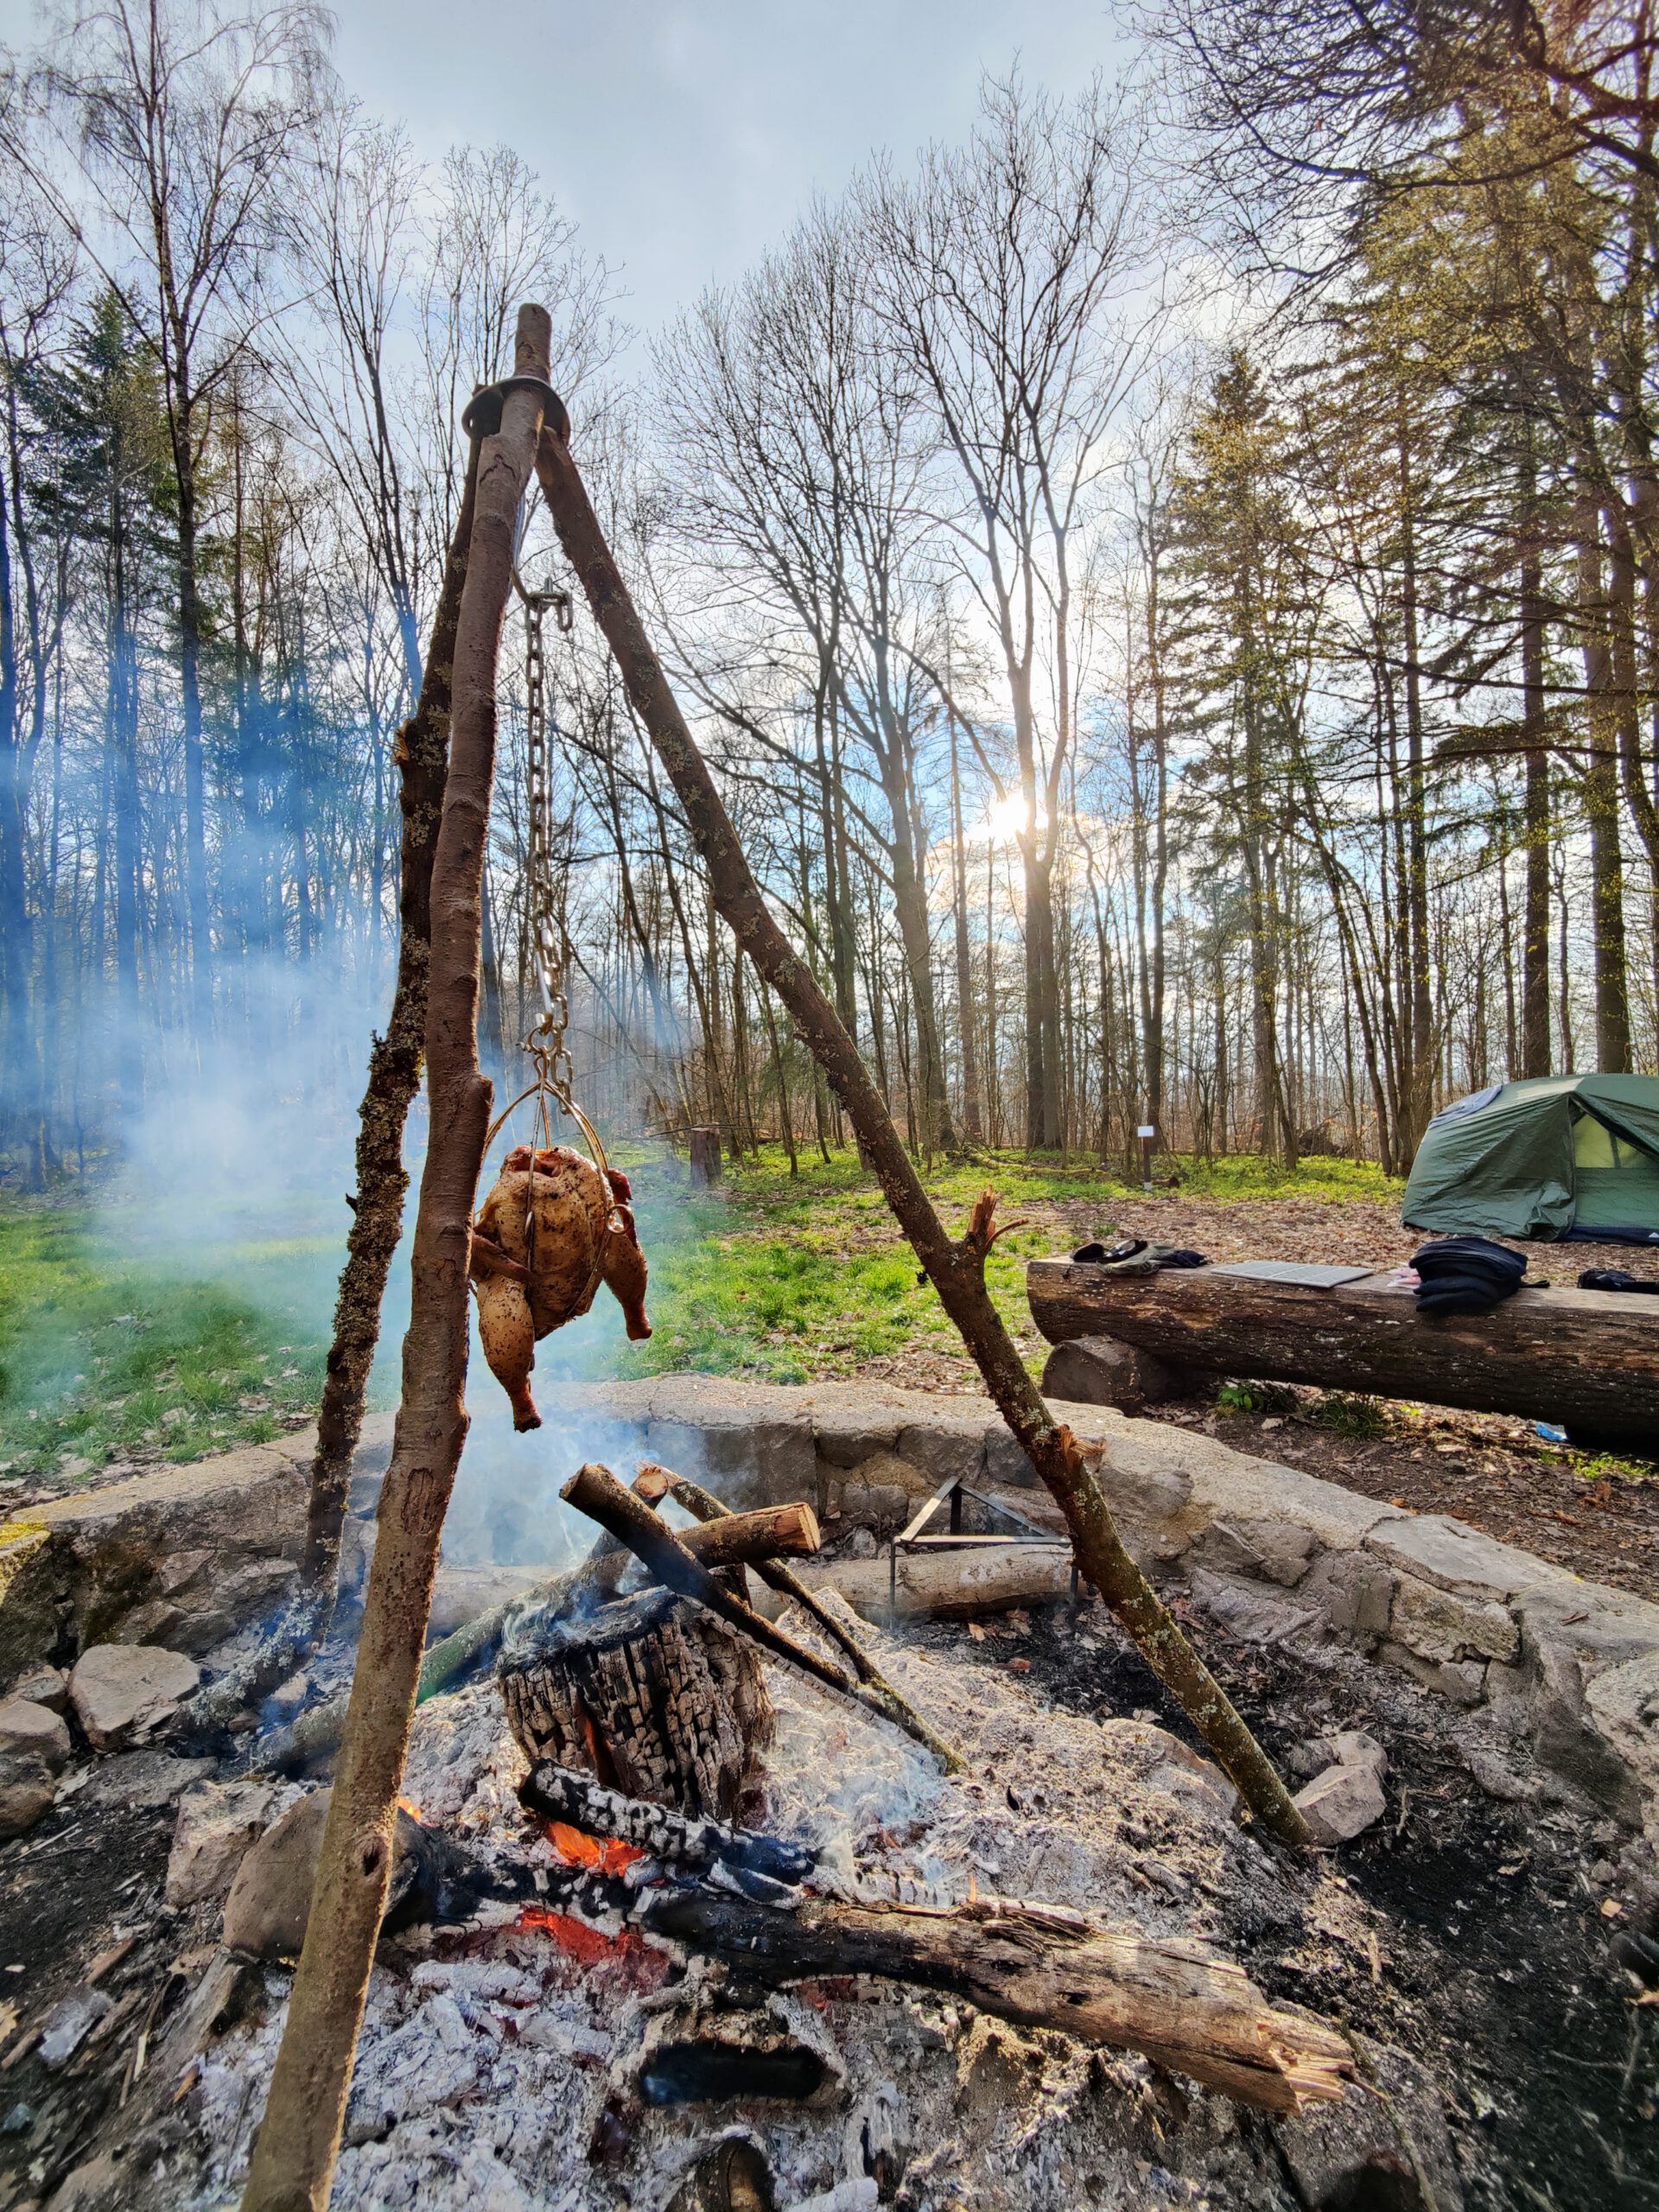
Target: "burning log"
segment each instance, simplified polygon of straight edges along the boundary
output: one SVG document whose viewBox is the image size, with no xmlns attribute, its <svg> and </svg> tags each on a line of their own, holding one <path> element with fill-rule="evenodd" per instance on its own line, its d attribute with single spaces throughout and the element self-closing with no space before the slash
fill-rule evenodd
<svg viewBox="0 0 1659 2212">
<path fill-rule="evenodd" d="M 435 1694 L 468 1669 L 485 1665 L 510 1630 L 523 1639 L 531 1619 L 561 1618 L 590 1598 L 610 1596 L 631 1556 L 627 1548 L 606 1532 L 582 1566 L 488 1610 L 435 1644 L 423 1656 L 417 1688 L 417 1704 Z M 805 1555 L 817 1550 L 817 1522 L 810 1508 L 802 1503 L 726 1516 L 719 1534 L 701 1528 L 684 1532 L 688 1546 L 719 1569 L 746 1562 L 757 1565 L 780 1552 Z M 302 1713 L 290 1726 L 269 1738 L 249 1762 L 250 1770 L 296 1771 L 325 1757 L 337 1745 L 348 1700 L 342 1692 Z"/>
<path fill-rule="evenodd" d="M 664 1863 L 700 1869 L 718 1864 L 784 1884 L 797 1885 L 810 1875 L 817 1862 L 817 1852 L 748 1828 L 738 1828 L 708 1818 L 692 1819 L 660 1804 L 643 1802 L 594 1782 L 586 1776 L 550 1763 L 537 1765 L 518 1789 L 520 1802 L 538 1816 L 632 1847 Z"/>
<path fill-rule="evenodd" d="M 902 1729 L 914 1715 L 890 1688 L 843 1672 L 775 1626 L 724 1587 L 662 1520 L 602 1466 L 588 1462 L 563 1486 L 560 1495 L 626 1544 L 664 1586 L 698 1603 L 773 1657 L 798 1669 L 822 1685 Z"/>
<path fill-rule="evenodd" d="M 792 1570 L 774 1560 L 755 1562 L 758 1576 L 770 1589 L 797 1605 L 830 1642 L 847 1655 L 859 1680 L 890 1700 L 889 1716 L 938 1759 L 946 1773 L 961 1771 L 963 1763 L 957 1753 L 881 1674 L 859 1642 Z M 645 1462 L 639 1469 L 632 1489 L 649 1504 L 669 1496 L 702 1523 L 730 1522 L 729 1510 L 701 1486 L 659 1465 Z"/>
<path fill-rule="evenodd" d="M 512 1732 L 530 1759 L 592 1773 L 607 1789 L 722 1821 L 733 1821 L 755 1786 L 760 1751 L 771 1738 L 773 1713 L 753 1649 L 700 1610 L 683 1605 L 669 1592 L 653 1591 L 606 1606 L 584 1620 L 552 1622 L 524 1655 L 505 1654 L 498 1671 Z"/>
<path fill-rule="evenodd" d="M 1272 2005 L 1239 1967 L 1188 1941 L 1151 1939 L 1133 1929 L 1103 1928 L 1070 1910 L 992 1898 L 945 1910 L 846 1903 L 790 1885 L 813 1881 L 817 1855 L 800 1845 L 640 1804 L 553 1765 L 537 1765 L 519 1789 L 520 1801 L 536 1815 L 635 1848 L 690 1878 L 635 1887 L 640 1867 L 617 1879 L 563 1868 L 550 1876 L 562 1906 L 626 1914 L 636 1927 L 728 1962 L 746 1980 L 779 1988 L 809 1978 L 868 1974 L 947 1991 L 1000 2018 L 1136 2051 L 1249 2105 L 1290 2113 L 1306 2101 L 1338 2099 L 1354 2071 L 1353 2053 L 1342 2036 L 1306 2011 Z"/>
</svg>

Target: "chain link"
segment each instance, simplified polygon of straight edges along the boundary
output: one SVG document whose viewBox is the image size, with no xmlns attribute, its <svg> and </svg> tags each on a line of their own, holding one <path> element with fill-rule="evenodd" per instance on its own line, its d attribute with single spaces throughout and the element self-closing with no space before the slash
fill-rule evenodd
<svg viewBox="0 0 1659 2212">
<path fill-rule="evenodd" d="M 569 1113 L 574 1071 L 566 1040 L 569 1016 L 558 916 L 554 898 L 552 781 L 550 760 L 543 623 L 548 609 L 554 609 L 559 632 L 569 633 L 574 620 L 570 594 L 562 590 L 527 591 L 521 588 L 525 611 L 527 872 L 531 946 L 543 999 L 543 1010 L 523 1043 L 536 1065 L 538 1082 Z"/>
</svg>

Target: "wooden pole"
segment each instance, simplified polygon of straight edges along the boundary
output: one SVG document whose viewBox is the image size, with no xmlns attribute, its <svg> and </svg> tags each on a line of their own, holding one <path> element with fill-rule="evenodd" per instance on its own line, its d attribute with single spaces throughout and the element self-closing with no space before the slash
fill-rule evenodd
<svg viewBox="0 0 1659 2212">
<path fill-rule="evenodd" d="M 479 443 L 471 443 L 462 500 L 440 592 L 415 712 L 397 732 L 394 757 L 398 770 L 401 823 L 398 958 L 386 1033 L 373 1038 L 355 1148 L 355 1192 L 321 1402 L 299 1586 L 283 1618 L 245 1666 L 232 1669 L 187 1704 L 168 1734 L 178 1739 L 219 1742 L 232 1722 L 304 1663 L 327 1636 L 335 1604 L 341 1530 L 391 1263 L 400 1236 L 408 1179 L 401 1154 L 408 1111 L 419 1086 L 425 1035 L 430 956 L 431 880 L 448 758 L 453 658 L 474 511 Z"/>
<path fill-rule="evenodd" d="M 458 616 L 449 766 L 432 874 L 431 970 L 425 1046 L 431 1124 L 412 1248 L 410 1323 L 404 1344 L 403 1396 L 381 1501 L 354 1676 L 305 1942 L 243 2201 L 244 2212 L 326 2212 L 365 1996 L 389 1879 L 396 1799 L 404 1769 L 442 1527 L 467 1426 L 463 1398 L 468 1344 L 467 1280 L 471 1223 L 492 1096 L 476 1052 L 482 866 L 494 774 L 497 655 L 511 582 L 517 516 L 533 461 L 544 402 L 534 388 L 517 388 L 500 399 L 499 429 L 482 437 L 471 550 Z M 544 308 L 520 309 L 514 372 L 546 381 L 551 323 Z"/>
<path fill-rule="evenodd" d="M 769 911 L 706 764 L 689 729 L 607 545 L 564 437 L 544 429 L 537 448 L 537 470 L 562 543 L 616 659 L 626 691 L 672 783 L 709 880 L 714 902 L 741 946 L 777 994 L 842 1103 L 897 1219 L 979 1368 L 991 1397 L 1065 1515 L 1081 1573 L 1099 1592 L 1155 1674 L 1175 1696 L 1257 1819 L 1282 1840 L 1304 1847 L 1312 1840 L 1306 1823 L 1267 1756 L 1126 1549 L 1072 1432 L 1052 1419 L 988 1293 L 984 1274 L 995 1200 L 987 1192 L 962 1240 L 950 1240 L 856 1048 L 807 965 L 798 957 Z"/>
</svg>

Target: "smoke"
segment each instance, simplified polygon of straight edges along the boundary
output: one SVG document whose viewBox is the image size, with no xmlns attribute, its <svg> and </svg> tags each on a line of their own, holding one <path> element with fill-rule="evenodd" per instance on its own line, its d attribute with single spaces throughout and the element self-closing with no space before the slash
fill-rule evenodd
<svg viewBox="0 0 1659 2212">
<path fill-rule="evenodd" d="M 276 959 L 247 961 L 233 973 L 233 1000 L 210 1047 L 187 1055 L 177 1035 L 151 1027 L 136 1039 L 104 1032 L 101 1050 L 137 1052 L 145 1071 L 142 1107 L 123 1123 L 123 1163 L 100 1194 L 89 1238 L 94 1263 L 108 1277 L 146 1283 L 162 1301 L 212 1288 L 260 1317 L 264 1338 L 280 1339 L 274 1395 L 301 1411 L 315 1405 L 348 1225 L 358 1113 L 372 1032 L 384 1020 L 390 979 L 321 953 L 304 969 Z M 467 1389 L 471 1429 L 445 1535 L 445 1556 L 460 1564 L 560 1565 L 585 1550 L 594 1531 L 558 1501 L 558 1487 L 584 1459 L 605 1459 L 626 1478 L 644 1433 L 596 1417 L 574 1432 L 563 1421 L 521 1436 L 478 1345 L 474 1319 Z M 611 1295 L 601 1287 L 590 1313 L 537 1346 L 535 1387 L 647 1372 Z M 370 1385 L 371 1408 L 395 1407 L 410 1305 L 409 1250 L 428 1126 L 423 1096 L 411 1109 L 404 1152 L 410 1182 L 404 1225 L 383 1306 L 380 1344 Z M 661 1254 L 688 1233 L 676 1163 L 630 1158 L 639 1229 L 649 1253 Z M 498 1140 L 483 1172 L 486 1188 L 507 1146 L 529 1133 L 527 1109 Z M 230 1440 L 190 1431 L 176 1440 L 195 1449 L 222 1448 Z M 65 1389 L 79 1382 L 60 1344 L 54 1353 Z M 581 1142 L 572 1126 L 555 1128 L 556 1140 Z"/>
</svg>

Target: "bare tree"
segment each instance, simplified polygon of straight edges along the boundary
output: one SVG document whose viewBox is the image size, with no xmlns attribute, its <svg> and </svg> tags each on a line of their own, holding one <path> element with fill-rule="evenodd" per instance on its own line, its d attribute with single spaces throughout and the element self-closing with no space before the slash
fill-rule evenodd
<svg viewBox="0 0 1659 2212">
<path fill-rule="evenodd" d="M 1090 513 L 1113 458 L 1109 441 L 1160 321 L 1158 302 L 1143 289 L 1135 176 L 1138 130 L 1131 113 L 1096 86 L 1065 105 L 1012 80 L 984 86 L 980 124 L 965 148 L 930 149 L 912 181 L 883 164 L 860 188 L 874 300 L 887 341 L 910 365 L 936 418 L 944 513 L 955 539 L 962 574 L 998 640 L 1007 690 L 1023 817 L 1018 834 L 1024 879 L 1027 1143 L 1046 1148 L 1063 1143 L 1059 982 L 1055 954 L 1054 874 L 1062 837 L 1061 798 L 1076 728 L 1084 607 L 1076 573 Z"/>
<path fill-rule="evenodd" d="M 288 0 L 254 12 L 217 17 L 199 0 L 111 0 L 79 16 L 35 83 L 70 177 L 54 162 L 33 168 L 41 190 L 119 300 L 132 326 L 153 351 L 161 372 L 175 478 L 180 679 L 185 764 L 187 891 L 194 1000 L 199 1030 L 211 1025 L 213 986 L 200 678 L 200 467 L 215 397 L 268 311 L 261 279 L 280 234 L 283 175 L 320 94 L 327 16 L 311 0 Z"/>
</svg>

